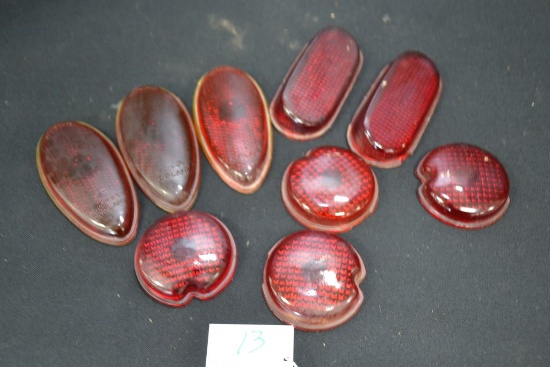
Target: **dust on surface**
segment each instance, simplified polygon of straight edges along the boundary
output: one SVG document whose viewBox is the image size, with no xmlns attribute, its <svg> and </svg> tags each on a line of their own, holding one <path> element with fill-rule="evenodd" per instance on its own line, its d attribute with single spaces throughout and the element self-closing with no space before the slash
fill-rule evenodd
<svg viewBox="0 0 550 367">
<path fill-rule="evenodd" d="M 246 32 L 238 27 L 228 19 L 212 14 L 208 16 L 208 23 L 210 27 L 214 30 L 221 31 L 231 34 L 231 44 L 236 48 L 240 50 L 244 49 L 244 40 Z"/>
<path fill-rule="evenodd" d="M 277 37 L 279 42 L 283 45 L 284 45 L 288 46 L 291 50 L 295 51 L 299 50 L 303 47 L 302 46 L 301 42 L 296 39 L 291 39 L 291 37 L 290 33 L 288 29 L 282 29 Z"/>
<path fill-rule="evenodd" d="M 319 22 L 319 17 L 308 12 L 304 15 L 304 21 L 306 24 L 313 23 L 315 24 Z"/>
</svg>

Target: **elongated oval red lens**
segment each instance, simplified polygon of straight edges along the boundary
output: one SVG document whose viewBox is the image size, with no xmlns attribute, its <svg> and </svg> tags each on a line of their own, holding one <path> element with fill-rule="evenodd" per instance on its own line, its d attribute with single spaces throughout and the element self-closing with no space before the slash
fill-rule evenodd
<svg viewBox="0 0 550 367">
<path fill-rule="evenodd" d="M 146 195 L 159 207 L 169 212 L 191 209 L 198 195 L 200 180 L 200 157 L 198 143 L 190 116 L 180 99 L 170 92 L 162 88 L 154 86 L 143 86 L 135 89 L 125 97 L 119 108 L 116 123 L 116 136 L 122 154 L 134 179 Z"/>
<path fill-rule="evenodd" d="M 431 215 L 443 222 L 455 227 L 470 229 L 482 228 L 491 225 L 503 216 L 509 206 L 509 179 L 503 166 L 495 157 L 486 151 L 475 146 L 464 144 L 449 144 L 435 149 L 428 153 L 419 163 L 416 170 L 416 176 L 422 181 L 417 192 L 420 203 Z"/>
<path fill-rule="evenodd" d="M 358 312 L 364 297 L 359 285 L 366 277 L 366 269 L 361 258 L 352 246 L 340 237 L 322 232 L 302 231 L 288 236 L 279 241 L 270 251 L 264 270 L 263 281 L 263 294 L 270 309 L 280 320 L 297 328 L 307 331 L 321 331 L 337 327 L 348 321 Z"/>
<path fill-rule="evenodd" d="M 98 130 L 82 122 L 74 121 L 56 123 L 46 131 L 38 143 L 36 153 L 39 176 L 48 194 L 55 204 L 70 221 L 86 234 L 98 241 L 106 244 L 119 246 L 130 243 L 137 233 L 139 208 L 136 193 L 129 173 L 118 151 L 108 138 Z"/>
<path fill-rule="evenodd" d="M 290 139 L 301 140 L 313 139 L 322 135 L 331 127 L 354 84 L 362 65 L 363 58 L 359 46 L 353 37 L 343 29 L 332 27 L 321 30 L 302 51 L 290 69 L 270 105 L 270 111 L 274 126 L 285 136 Z"/>
<path fill-rule="evenodd" d="M 232 188 L 241 193 L 249 194 L 257 191 L 265 180 L 271 164 L 273 146 L 272 139 L 272 131 L 266 101 L 258 84 L 246 73 L 238 69 L 227 66 L 220 66 L 205 74 L 198 83 L 194 98 L 194 114 L 195 126 L 203 151 L 214 169 L 222 179 Z"/>
<path fill-rule="evenodd" d="M 358 109 L 348 129 L 348 142 L 352 150 L 364 158 L 369 164 L 383 168 L 391 168 L 401 165 L 404 160 L 413 153 L 425 129 L 438 102 L 442 87 L 442 83 L 436 66 L 428 57 L 418 52 L 410 51 L 401 55 L 393 62 L 384 68 L 373 85 Z"/>
<path fill-rule="evenodd" d="M 361 222 L 375 210 L 378 202 L 378 185 L 375 175 L 365 161 L 354 153 L 344 148 L 327 146 L 316 148 L 307 153 L 305 158 L 299 159 L 290 164 L 284 175 L 282 183 L 282 195 L 284 204 L 291 215 L 301 224 L 312 229 L 336 233 L 348 231 Z"/>
<path fill-rule="evenodd" d="M 226 288 L 233 278 L 236 269 L 237 257 L 237 250 L 232 235 L 224 224 L 212 215 L 196 211 L 176 213 L 162 217 L 149 227 L 140 240 L 135 252 L 135 272 L 140 283 L 146 293 L 159 302 L 169 306 L 180 307 L 189 304 L 193 298 L 208 300 L 214 297 Z"/>
</svg>

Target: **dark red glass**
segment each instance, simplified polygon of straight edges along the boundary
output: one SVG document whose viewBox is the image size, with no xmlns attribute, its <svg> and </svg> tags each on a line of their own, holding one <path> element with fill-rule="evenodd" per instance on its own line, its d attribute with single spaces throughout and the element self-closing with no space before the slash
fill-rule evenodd
<svg viewBox="0 0 550 367">
<path fill-rule="evenodd" d="M 266 101 L 258 84 L 246 73 L 238 69 L 227 66 L 222 66 L 214 69 L 204 75 L 198 83 L 194 98 L 194 115 L 195 125 L 201 145 L 206 156 L 214 169 L 218 174 L 230 187 L 239 192 L 249 194 L 257 191 L 265 180 L 271 164 L 273 146 L 272 139 L 272 131 Z"/>
<path fill-rule="evenodd" d="M 237 250 L 232 235 L 224 224 L 212 215 L 196 211 L 179 212 L 162 217 L 149 227 L 140 240 L 135 252 L 135 272 L 142 287 L 152 298 L 166 305 L 180 307 L 189 304 L 193 298 L 208 300 L 216 296 L 228 286 L 235 273 L 237 261 Z"/>
<path fill-rule="evenodd" d="M 427 154 L 419 163 L 416 170 L 416 176 L 422 181 L 417 192 L 420 203 L 430 214 L 441 221 L 455 227 L 470 229 L 482 228 L 491 225 L 503 216 L 509 206 L 509 180 L 505 169 L 495 157 L 486 151 L 475 146 L 464 144 L 451 144 L 436 148 Z"/>
<path fill-rule="evenodd" d="M 282 186 L 282 195 L 284 204 L 291 215 L 301 224 L 312 229 L 336 233 L 348 231 L 361 222 L 375 210 L 378 202 L 378 185 L 375 175 L 365 161 L 354 153 L 346 149 L 338 147 L 327 146 L 316 148 L 308 152 L 305 158 L 299 159 L 290 164 L 283 177 Z"/>
<path fill-rule="evenodd" d="M 410 51 L 401 55 L 389 65 L 384 68 L 360 105 L 348 129 L 347 137 L 350 148 L 372 165 L 383 168 L 392 168 L 401 165 L 405 159 L 411 155 L 418 144 L 438 102 L 442 87 L 442 83 L 436 65 L 426 56 L 416 51 Z"/>
<path fill-rule="evenodd" d="M 122 154 L 134 179 L 146 195 L 159 207 L 169 212 L 191 209 L 198 195 L 200 180 L 200 157 L 198 143 L 194 130 L 191 118 L 186 108 L 178 97 L 163 88 L 152 86 L 143 86 L 135 89 L 127 95 L 120 105 L 116 122 L 116 136 Z"/>
<path fill-rule="evenodd" d="M 349 33 L 340 28 L 332 27 L 321 30 L 302 51 L 293 64 L 278 90 L 270 105 L 270 112 L 274 126 L 287 138 L 297 140 L 307 140 L 319 137 L 331 127 L 356 80 L 362 65 L 363 57 L 357 42 Z"/>
<path fill-rule="evenodd" d="M 337 327 L 351 319 L 359 310 L 364 298 L 359 285 L 366 277 L 366 269 L 360 256 L 351 245 L 338 236 L 322 232 L 302 231 L 283 238 L 270 250 L 264 270 L 263 294 L 270 309 L 280 320 L 299 329 L 307 331 L 321 331 Z"/>
<path fill-rule="evenodd" d="M 119 246 L 130 243 L 137 233 L 139 208 L 136 193 L 130 176 L 118 151 L 109 139 L 98 130 L 82 122 L 69 121 L 55 124 L 46 131 L 38 143 L 36 153 L 37 165 L 40 178 L 48 194 L 55 204 L 68 219 L 87 235 L 102 243 Z"/>
</svg>

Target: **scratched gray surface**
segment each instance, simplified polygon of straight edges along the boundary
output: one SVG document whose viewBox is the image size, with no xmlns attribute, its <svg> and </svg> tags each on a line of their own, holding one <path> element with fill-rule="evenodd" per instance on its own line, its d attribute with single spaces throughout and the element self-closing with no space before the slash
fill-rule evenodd
<svg viewBox="0 0 550 367">
<path fill-rule="evenodd" d="M 0 366 L 204 366 L 208 323 L 279 324 L 262 299 L 260 287 L 262 271 L 268 249 L 282 237 L 301 228 L 286 212 L 280 200 L 280 180 L 287 165 L 313 147 L 328 144 L 346 146 L 345 130 L 359 102 L 381 68 L 401 52 L 413 48 L 427 53 L 438 65 L 444 81 L 444 91 L 437 110 L 415 154 L 400 169 L 375 170 L 380 184 L 380 204 L 374 215 L 343 237 L 356 246 L 368 268 L 369 276 L 361 287 L 367 298 L 358 315 L 340 328 L 324 333 L 295 332 L 295 358 L 298 366 L 451 366 L 550 366 L 549 275 L 549 145 L 550 7 L 547 1 L 439 1 L 435 0 L 259 2 L 199 1 L 5 1 L 0 4 L 0 182 Z M 226 63 L 243 69 L 257 79 L 269 100 L 302 46 L 324 25 L 341 25 L 356 37 L 366 57 L 361 74 L 333 129 L 317 141 L 291 142 L 275 132 L 273 166 L 261 191 L 249 196 L 240 195 L 223 184 L 203 158 L 203 182 L 195 208 L 219 216 L 233 232 L 239 249 L 239 264 L 233 283 L 212 302 L 193 301 L 186 309 L 170 309 L 150 299 L 140 288 L 133 273 L 133 255 L 137 240 L 122 249 L 101 245 L 79 232 L 51 203 L 38 179 L 34 158 L 35 144 L 47 127 L 59 120 L 76 119 L 93 124 L 114 140 L 115 106 L 134 86 L 155 83 L 172 90 L 190 107 L 195 85 L 200 76 L 214 66 Z M 414 167 L 422 155 L 436 146 L 451 142 L 468 142 L 488 149 L 507 167 L 511 182 L 511 205 L 504 219 L 482 231 L 462 231 L 443 225 L 428 215 L 416 201 Z M 140 193 L 141 214 L 139 235 L 163 213 Z"/>
</svg>

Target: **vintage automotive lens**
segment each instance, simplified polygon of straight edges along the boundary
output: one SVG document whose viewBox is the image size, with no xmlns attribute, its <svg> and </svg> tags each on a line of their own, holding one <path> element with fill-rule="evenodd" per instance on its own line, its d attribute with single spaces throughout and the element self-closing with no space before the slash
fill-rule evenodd
<svg viewBox="0 0 550 367">
<path fill-rule="evenodd" d="M 213 69 L 203 76 L 198 83 L 194 98 L 194 114 L 195 126 L 203 151 L 214 169 L 225 183 L 235 190 L 242 193 L 251 194 L 259 189 L 267 176 L 271 164 L 273 147 L 272 136 L 272 130 L 267 107 L 267 103 L 259 86 L 248 74 L 236 68 L 228 66 L 222 66 Z"/>
<path fill-rule="evenodd" d="M 309 231 L 301 231 L 288 236 L 279 241 L 270 251 L 264 270 L 263 287 L 263 294 L 270 309 L 280 320 L 299 329 L 307 331 L 320 331 L 338 327 L 353 317 L 359 310 L 364 298 L 359 286 L 366 277 L 366 269 L 361 258 L 352 246 L 340 237 L 323 232 Z"/>
<path fill-rule="evenodd" d="M 164 88 L 153 86 L 143 86 L 135 89 L 126 96 L 119 106 L 116 122 L 116 136 L 122 154 L 134 179 L 148 198 L 161 208 L 169 212 L 191 209 L 198 195 L 201 176 L 199 149 L 191 118 L 186 108 L 179 98 Z"/>
<path fill-rule="evenodd" d="M 102 243 L 118 246 L 127 244 L 135 238 L 137 232 L 139 208 L 137 197 L 130 175 L 117 149 L 105 135 L 90 125 L 77 121 L 65 121 L 51 126 L 42 136 L 37 146 L 36 157 L 39 176 L 48 194 L 55 204 L 68 219 L 87 235 Z"/>
<path fill-rule="evenodd" d="M 135 253 L 135 271 L 138 279 L 145 292 L 154 299 L 166 305 L 177 307 L 181 307 L 190 303 L 192 299 L 209 300 L 216 296 L 228 286 L 235 273 L 237 261 L 237 249 L 231 233 L 224 224 L 212 215 L 196 211 L 179 212 L 162 217 L 149 227 L 140 240 Z"/>
<path fill-rule="evenodd" d="M 384 68 L 359 107 L 348 129 L 347 137 L 350 148 L 372 165 L 383 168 L 390 168 L 398 166 L 412 154 L 418 144 L 438 102 L 442 87 L 440 75 L 434 63 L 426 56 L 416 51 L 409 51 L 401 55 L 389 65 Z"/>
<path fill-rule="evenodd" d="M 421 182 L 417 192 L 420 203 L 431 215 L 443 222 L 455 227 L 470 229 L 482 228 L 493 224 L 503 216 L 507 209 L 510 201 L 509 194 L 510 186 L 508 176 L 502 164 L 490 153 L 476 146 L 465 144 L 449 144 L 437 148 L 428 153 L 417 166 L 416 173 Z"/>
<path fill-rule="evenodd" d="M 374 173 L 364 160 L 349 150 L 343 148 L 331 146 L 326 146 L 313 149 L 306 156 L 291 163 L 284 174 L 282 182 L 282 196 L 284 204 L 291 215 L 300 223 L 308 228 L 336 233 L 348 231 L 373 213 L 378 203 L 378 185 Z"/>
<path fill-rule="evenodd" d="M 354 84 L 362 65 L 363 57 L 356 40 L 348 33 L 341 28 L 329 27 L 320 31 L 301 52 L 288 72 L 271 103 L 270 112 L 274 126 L 287 138 L 297 140 L 308 140 L 321 136 L 331 127 Z"/>
</svg>

